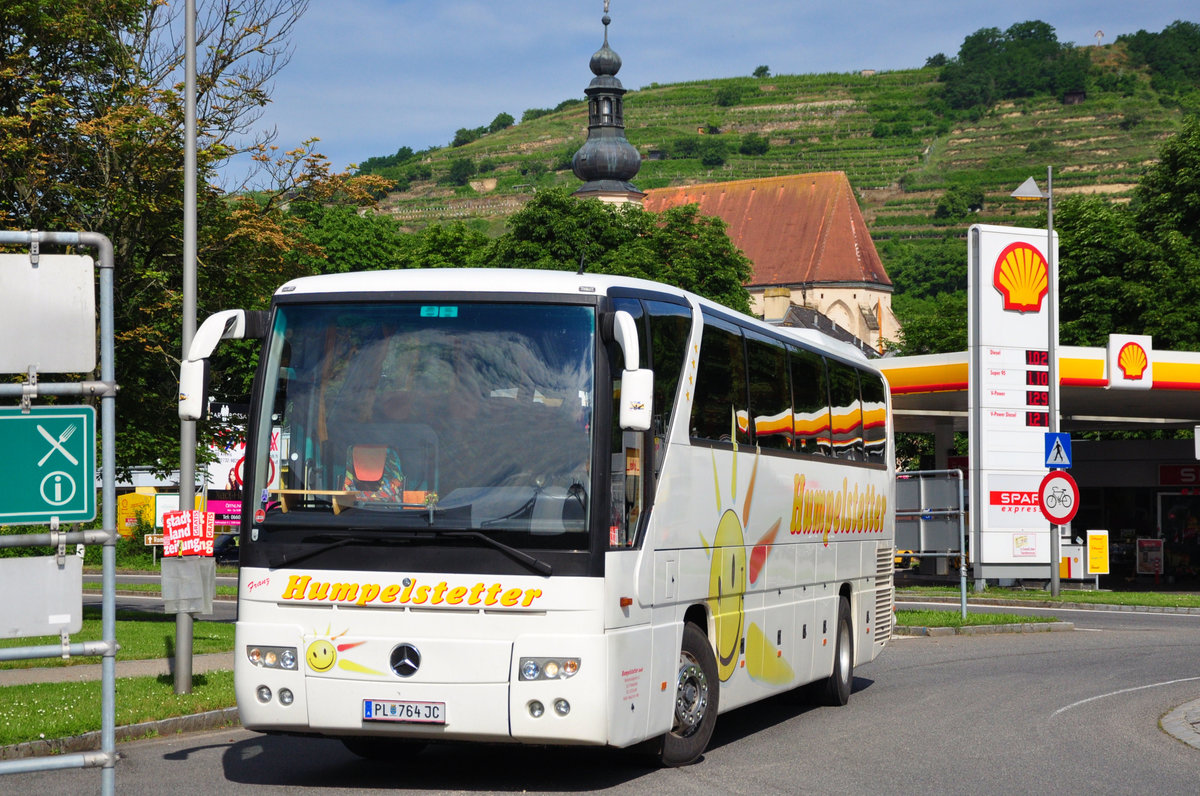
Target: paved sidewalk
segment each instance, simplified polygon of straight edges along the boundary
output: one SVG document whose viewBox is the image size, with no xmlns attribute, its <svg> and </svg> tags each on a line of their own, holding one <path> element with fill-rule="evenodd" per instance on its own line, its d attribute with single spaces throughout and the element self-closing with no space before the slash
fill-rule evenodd
<svg viewBox="0 0 1200 796">
<path fill-rule="evenodd" d="M 77 682 L 101 679 L 101 663 L 70 666 L 63 666 L 0 670 L 0 687 L 38 683 L 61 682 Z M 116 661 L 116 677 L 156 676 L 174 673 L 174 658 L 125 661 Z M 235 653 L 231 652 L 194 655 L 192 662 L 193 675 L 213 671 L 232 671 Z"/>
</svg>

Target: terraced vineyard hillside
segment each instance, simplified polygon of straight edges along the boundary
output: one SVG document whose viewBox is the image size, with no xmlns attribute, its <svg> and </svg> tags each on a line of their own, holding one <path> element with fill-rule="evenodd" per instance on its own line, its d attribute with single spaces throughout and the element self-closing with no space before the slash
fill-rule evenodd
<svg viewBox="0 0 1200 796">
<path fill-rule="evenodd" d="M 927 68 L 868 74 L 832 74 L 720 79 L 644 87 L 626 94 L 626 135 L 644 156 L 635 184 L 644 188 L 831 170 L 845 171 L 856 191 L 875 240 L 923 241 L 963 236 L 970 222 L 1005 223 L 1045 212 L 1040 203 L 1017 203 L 1008 194 L 1030 175 L 1044 185 L 1047 164 L 1054 167 L 1056 197 L 1074 193 L 1103 193 L 1126 199 L 1147 165 L 1153 162 L 1163 141 L 1179 129 L 1183 113 L 1152 90 L 1147 77 L 1124 65 L 1119 44 L 1087 48 L 1093 56 L 1137 77 L 1121 92 L 1091 91 L 1075 105 L 1047 97 L 1008 102 L 974 115 L 950 114 L 938 96 L 937 69 Z M 463 146 L 433 150 L 391 171 L 398 176 L 421 164 L 407 190 L 389 195 L 382 205 L 413 230 L 429 223 L 462 220 L 494 231 L 536 188 L 579 185 L 570 168 L 570 158 L 586 139 L 586 105 L 579 103 L 484 136 Z M 935 219 L 937 200 L 954 185 L 974 185 L 983 191 L 983 207 L 968 218 Z M 728 153 L 722 166 L 706 167 L 693 152 L 700 137 L 723 140 Z M 466 158 L 480 171 L 467 186 L 450 186 L 443 180 L 453 160 Z M 738 149 L 749 132 L 769 139 L 770 149 L 762 155 L 740 154 Z"/>
</svg>

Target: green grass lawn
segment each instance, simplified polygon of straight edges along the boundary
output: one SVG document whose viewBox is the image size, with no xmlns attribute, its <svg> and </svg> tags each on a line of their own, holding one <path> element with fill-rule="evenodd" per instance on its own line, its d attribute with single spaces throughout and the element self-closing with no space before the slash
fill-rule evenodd
<svg viewBox="0 0 1200 796">
<path fill-rule="evenodd" d="M 1042 623 L 1051 623 L 1059 621 L 1056 617 L 1028 616 L 1018 616 L 1010 614 L 992 613 L 969 613 L 964 620 L 959 610 L 898 610 L 896 614 L 896 625 L 903 627 L 956 627 Z"/>
<path fill-rule="evenodd" d="M 117 655 L 117 660 L 133 660 L 170 657 L 174 655 L 175 616 L 131 611 L 117 611 L 116 638 L 121 648 Z M 231 651 L 234 643 L 234 627 L 233 623 L 198 621 L 193 624 L 193 654 L 201 654 Z M 60 657 L 0 662 L 0 669 L 31 668 L 94 664 L 99 663 L 101 658 L 93 656 L 77 656 L 65 660 Z M 99 606 L 86 606 L 84 610 L 83 628 L 71 637 L 71 642 L 98 641 L 102 639 L 101 613 Z M 0 647 L 37 646 L 60 643 L 58 635 L 28 638 L 0 640 Z"/>
<path fill-rule="evenodd" d="M 0 687 L 0 746 L 42 739 L 65 738 L 101 729 L 101 683 L 96 681 Z M 228 671 L 194 675 L 192 694 L 175 695 L 173 676 L 118 678 L 115 684 L 115 721 L 118 726 L 193 714 L 234 706 L 233 673 Z"/>
<path fill-rule="evenodd" d="M 1172 592 L 1127 592 L 1072 590 L 1061 589 L 1059 597 L 1052 597 L 1048 591 L 1035 591 L 1015 589 L 989 588 L 983 592 L 968 592 L 968 600 L 975 598 L 995 598 L 1032 601 L 1108 605 L 1160 607 L 1182 607 L 1195 608 L 1200 607 L 1200 594 Z M 908 596 L 951 596 L 958 597 L 961 593 L 958 586 L 914 586 L 896 589 L 897 597 Z"/>
</svg>

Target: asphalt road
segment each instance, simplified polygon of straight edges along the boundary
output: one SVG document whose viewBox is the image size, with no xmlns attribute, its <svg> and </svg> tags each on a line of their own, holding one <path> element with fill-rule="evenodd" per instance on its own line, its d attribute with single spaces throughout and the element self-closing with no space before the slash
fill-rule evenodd
<svg viewBox="0 0 1200 796">
<path fill-rule="evenodd" d="M 1178 705 L 1200 698 L 1200 616 L 1072 611 L 1073 632 L 895 639 L 880 659 L 856 671 L 855 692 L 846 708 L 814 708 L 778 698 L 722 715 L 708 753 L 698 764 L 680 769 L 657 769 L 632 753 L 610 750 L 443 746 L 428 749 L 411 762 L 366 763 L 347 753 L 337 741 L 263 736 L 238 728 L 123 744 L 115 778 L 121 794 L 359 793 L 380 790 L 427 793 L 600 792 L 619 794 L 666 793 L 912 793 L 1197 794 L 1200 790 L 1200 751 L 1161 731 L 1158 720 Z M 100 786 L 96 769 L 6 776 L 3 786 L 8 793 L 92 792 Z"/>
</svg>

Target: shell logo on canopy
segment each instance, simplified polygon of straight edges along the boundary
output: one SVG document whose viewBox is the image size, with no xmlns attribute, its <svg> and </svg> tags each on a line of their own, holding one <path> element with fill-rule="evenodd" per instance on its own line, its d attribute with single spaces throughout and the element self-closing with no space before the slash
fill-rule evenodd
<svg viewBox="0 0 1200 796">
<path fill-rule="evenodd" d="M 1003 249 L 996 261 L 992 283 L 1004 300 L 1003 308 L 1008 311 L 1027 312 L 1040 312 L 1043 298 L 1047 295 L 1049 283 L 1049 267 L 1045 258 L 1037 248 L 1025 242 L 1016 242 Z"/>
<path fill-rule="evenodd" d="M 1139 343 L 1130 341 L 1126 343 L 1119 351 L 1117 359 L 1118 366 L 1124 378 L 1130 380 L 1138 380 L 1142 379 L 1150 362 L 1146 350 Z"/>
</svg>

